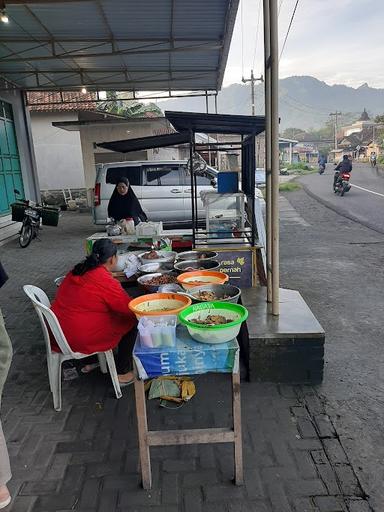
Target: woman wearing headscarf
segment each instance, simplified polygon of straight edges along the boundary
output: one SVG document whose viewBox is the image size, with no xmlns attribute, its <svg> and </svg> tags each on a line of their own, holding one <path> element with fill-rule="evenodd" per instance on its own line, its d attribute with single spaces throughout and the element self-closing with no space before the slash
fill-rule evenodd
<svg viewBox="0 0 384 512">
<path fill-rule="evenodd" d="M 58 289 L 56 297 L 51 307 L 58 319 L 65 336 L 72 350 L 86 354 L 106 351 L 118 347 L 116 366 L 120 385 L 130 384 L 133 380 L 131 351 L 136 335 L 136 319 L 133 313 L 129 310 L 128 305 L 132 299 L 124 290 L 119 282 L 113 278 L 111 271 L 117 263 L 117 247 L 108 239 L 100 239 L 94 243 L 92 253 L 82 262 L 78 264 L 67 275 Z M 52 341 L 52 350 L 60 351 L 59 347 Z"/>
<path fill-rule="evenodd" d="M 5 440 L 0 420 L 0 509 L 5 508 L 11 501 L 11 497 L 7 485 L 8 482 L 11 478 L 11 473 L 9 457 Z M 12 347 L 10 339 L 5 328 L 3 316 L 0 309 L 0 403 L 4 384 L 6 380 L 12 357 Z M 0 262 L 0 289 L 4 284 L 8 278 Z"/>
<path fill-rule="evenodd" d="M 108 206 L 108 216 L 116 221 L 132 218 L 134 221 L 135 225 L 142 221 L 147 222 L 147 217 L 141 206 L 139 201 L 134 192 L 127 178 L 122 177 L 119 178 L 114 191 L 110 199 Z"/>
</svg>

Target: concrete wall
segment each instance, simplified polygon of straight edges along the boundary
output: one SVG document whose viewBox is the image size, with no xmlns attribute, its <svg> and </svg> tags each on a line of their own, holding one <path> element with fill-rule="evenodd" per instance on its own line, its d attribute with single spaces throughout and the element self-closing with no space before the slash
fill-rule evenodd
<svg viewBox="0 0 384 512">
<path fill-rule="evenodd" d="M 52 122 L 78 121 L 78 114 L 71 112 L 35 112 L 31 111 L 31 119 L 32 133 L 35 150 L 37 170 L 41 190 L 54 190 L 66 188 L 71 188 L 75 189 L 84 188 L 84 179 L 83 160 L 81 146 L 80 135 L 78 131 L 68 131 L 52 126 Z"/>
</svg>

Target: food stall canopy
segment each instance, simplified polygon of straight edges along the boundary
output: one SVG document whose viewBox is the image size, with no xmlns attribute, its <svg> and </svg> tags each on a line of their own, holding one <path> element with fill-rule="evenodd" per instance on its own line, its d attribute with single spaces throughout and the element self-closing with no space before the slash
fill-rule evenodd
<svg viewBox="0 0 384 512">
<path fill-rule="evenodd" d="M 124 153 L 132 152 L 154 148 L 172 146 L 182 144 L 190 143 L 190 137 L 188 133 L 173 133 L 171 134 L 166 134 L 162 135 L 128 139 L 109 142 L 98 143 L 97 146 L 108 150 Z"/>
<path fill-rule="evenodd" d="M 165 111 L 164 115 L 170 122 L 177 131 L 182 132 L 184 131 L 196 133 L 195 132 L 225 134 L 256 135 L 265 130 L 265 116 L 252 116 L 225 114 L 210 114 L 190 112 L 185 112 Z"/>
<path fill-rule="evenodd" d="M 86 88 L 91 91 L 115 90 L 120 91 L 218 91 L 221 87 L 238 7 L 240 0 L 112 0 L 4 0 L 0 3 L 10 22 L 1 26 L 0 35 L 0 76 L 16 87 L 26 90 L 72 91 Z"/>
</svg>

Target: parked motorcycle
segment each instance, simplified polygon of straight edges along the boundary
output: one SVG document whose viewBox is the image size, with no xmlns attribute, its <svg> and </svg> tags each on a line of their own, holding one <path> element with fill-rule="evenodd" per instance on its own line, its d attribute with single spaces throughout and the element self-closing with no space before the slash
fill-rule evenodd
<svg viewBox="0 0 384 512">
<path fill-rule="evenodd" d="M 334 192 L 339 195 L 342 196 L 351 189 L 350 178 L 351 174 L 348 172 L 339 172 L 336 180 L 334 186 Z"/>
<path fill-rule="evenodd" d="M 17 202 L 11 205 L 12 211 L 12 220 L 18 222 L 23 222 L 19 234 L 19 244 L 22 248 L 26 248 L 30 244 L 33 239 L 38 238 L 41 223 L 44 225 L 57 226 L 59 217 L 59 210 L 53 207 L 42 205 L 23 199 L 17 199 Z M 20 192 L 16 189 L 14 189 L 15 196 L 21 196 Z"/>
</svg>

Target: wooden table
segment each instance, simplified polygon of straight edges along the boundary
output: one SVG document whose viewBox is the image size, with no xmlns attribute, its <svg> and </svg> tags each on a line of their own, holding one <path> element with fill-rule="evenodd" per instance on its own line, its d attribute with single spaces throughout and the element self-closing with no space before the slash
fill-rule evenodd
<svg viewBox="0 0 384 512">
<path fill-rule="evenodd" d="M 138 430 L 140 459 L 143 489 L 151 489 L 152 485 L 150 446 L 159 446 L 219 443 L 233 443 L 234 450 L 235 484 L 239 485 L 243 484 L 242 432 L 241 421 L 241 406 L 239 360 L 239 347 L 236 339 L 227 344 L 213 345 L 207 345 L 196 342 L 190 338 L 185 328 L 179 326 L 177 332 L 177 341 L 175 349 L 161 348 L 153 349 L 141 348 L 137 340 L 133 351 L 134 357 L 134 366 L 137 377 L 134 384 Z M 231 428 L 213 428 L 174 430 L 149 430 L 147 417 L 144 381 L 148 378 L 154 378 L 162 374 L 154 368 L 153 362 L 157 355 L 159 356 L 159 364 L 167 358 L 167 375 L 186 375 L 190 376 L 205 373 L 230 373 L 232 382 L 232 406 L 233 420 Z M 188 370 L 182 369 L 177 364 L 177 353 L 183 353 L 183 366 L 188 363 L 188 357 L 190 357 Z M 200 353 L 200 364 L 193 366 L 193 352 Z M 145 355 L 147 351 L 151 351 L 151 369 L 146 364 Z M 219 359 L 223 361 L 226 359 L 226 367 L 217 363 Z M 207 369 L 200 367 L 203 359 Z M 219 353 L 220 349 L 224 353 L 222 358 Z M 201 356 L 201 351 L 205 351 L 205 357 Z M 228 355 L 225 359 L 224 355 L 225 350 Z"/>
</svg>

